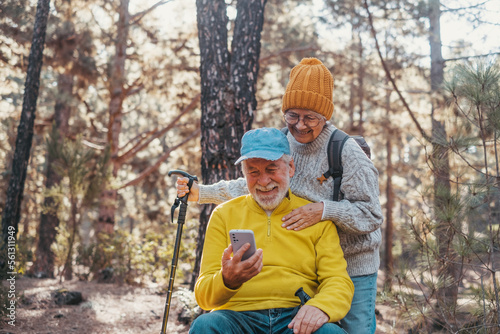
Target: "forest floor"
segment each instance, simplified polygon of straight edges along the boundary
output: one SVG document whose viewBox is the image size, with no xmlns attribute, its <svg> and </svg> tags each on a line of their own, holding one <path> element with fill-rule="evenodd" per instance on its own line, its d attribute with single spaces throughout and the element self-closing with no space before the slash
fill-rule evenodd
<svg viewBox="0 0 500 334">
<path fill-rule="evenodd" d="M 57 334 L 68 333 L 124 334 L 153 333 L 157 334 L 161 332 L 166 297 L 166 293 L 154 285 L 140 287 L 113 283 L 99 283 L 95 281 L 80 281 L 76 279 L 60 283 L 58 279 L 40 279 L 24 277 L 18 277 L 15 282 L 17 301 L 14 327 L 5 322 L 0 322 L 0 334 Z M 377 303 L 377 333 L 404 333 L 397 320 L 397 311 L 393 306 L 382 303 Z M 189 326 L 178 321 L 178 316 L 182 309 L 178 300 L 175 296 L 172 301 L 167 329 L 168 334 L 183 334 L 188 333 Z M 62 288 L 72 291 L 81 291 L 84 300 L 78 305 L 57 305 L 52 297 L 55 291 Z"/>
</svg>

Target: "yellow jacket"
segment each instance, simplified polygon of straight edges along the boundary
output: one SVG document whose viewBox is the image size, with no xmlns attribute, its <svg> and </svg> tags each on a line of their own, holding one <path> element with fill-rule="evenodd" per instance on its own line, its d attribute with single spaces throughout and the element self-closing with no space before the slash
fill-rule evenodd
<svg viewBox="0 0 500 334">
<path fill-rule="evenodd" d="M 281 218 L 292 210 L 310 202 L 290 193 L 290 197 L 283 200 L 270 216 L 265 213 L 250 195 L 242 196 L 219 205 L 212 214 L 207 229 L 202 258 L 200 274 L 195 287 L 195 296 L 200 307 L 206 310 L 230 309 L 236 311 L 244 311 L 294 307 L 300 304 L 299 298 L 294 295 L 297 289 L 302 287 L 312 298 L 307 304 L 318 308 L 328 314 L 330 322 L 335 322 L 343 318 L 349 311 L 354 291 L 354 286 L 346 271 L 346 264 L 335 225 L 329 221 L 324 221 L 300 231 L 291 231 L 281 227 Z M 246 282 L 237 290 L 228 289 L 224 284 L 221 269 L 221 259 L 223 251 L 230 243 L 229 233 L 230 229 L 252 229 L 255 235 L 256 247 L 263 249 L 263 269 L 259 274 Z"/>
</svg>

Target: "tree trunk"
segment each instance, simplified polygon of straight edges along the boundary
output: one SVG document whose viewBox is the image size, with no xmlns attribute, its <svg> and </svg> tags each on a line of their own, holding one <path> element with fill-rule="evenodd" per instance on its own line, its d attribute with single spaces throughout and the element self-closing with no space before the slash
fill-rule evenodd
<svg viewBox="0 0 500 334">
<path fill-rule="evenodd" d="M 203 183 L 209 184 L 225 178 L 222 172 L 230 173 L 231 165 L 226 163 L 235 157 L 234 145 L 229 145 L 226 152 L 225 142 L 220 138 L 231 139 L 231 128 L 226 124 L 226 117 L 234 122 L 234 114 L 231 118 L 231 105 L 228 110 L 224 103 L 230 101 L 226 96 L 227 84 L 229 80 L 229 52 L 227 44 L 227 29 L 228 19 L 226 13 L 226 3 L 222 0 L 197 0 L 197 20 L 200 51 L 201 101 L 201 142 L 202 150 L 201 167 Z M 195 263 L 190 285 L 193 289 L 199 271 L 202 251 L 207 223 L 214 205 L 206 205 L 201 212 Z"/>
<path fill-rule="evenodd" d="M 73 269 L 72 265 L 73 255 L 73 245 L 74 247 L 77 231 L 77 226 L 79 226 L 77 221 L 78 209 L 77 199 L 73 196 L 74 192 L 72 189 L 71 192 L 70 200 L 71 204 L 70 225 L 68 227 L 68 232 L 70 233 L 70 237 L 68 241 L 68 248 L 63 271 L 62 274 L 67 282 L 73 278 Z"/>
<path fill-rule="evenodd" d="M 358 97 L 359 119 L 359 123 L 355 128 L 356 132 L 354 133 L 363 136 L 364 134 L 364 92 L 364 80 L 365 76 L 364 57 L 363 53 L 364 49 L 362 42 L 362 39 L 358 31 L 358 55 L 359 59 L 358 76 Z"/>
<path fill-rule="evenodd" d="M 390 291 L 392 286 L 393 266 L 394 261 L 392 252 L 393 240 L 393 219 L 394 199 L 394 195 L 392 181 L 393 172 L 392 157 L 392 139 L 390 133 L 386 140 L 387 157 L 386 182 L 386 196 L 387 200 L 386 205 L 386 226 L 384 239 L 385 243 L 385 288 Z"/>
<path fill-rule="evenodd" d="M 50 247 L 55 241 L 57 233 L 56 229 L 59 225 L 59 220 L 56 212 L 50 211 L 51 212 L 42 213 L 38 230 L 38 240 L 36 252 L 36 258 L 31 272 L 38 277 L 47 277 L 54 278 L 54 260 L 55 256 Z M 67 136 L 68 132 L 71 109 L 68 98 L 72 96 L 73 84 L 73 75 L 68 73 L 59 74 L 58 83 L 58 95 L 56 104 L 54 110 L 54 125 L 58 131 L 60 140 L 62 140 Z M 61 178 L 54 170 L 52 166 L 54 159 L 49 153 L 47 156 L 47 167 L 45 188 L 49 189 L 60 182 Z M 53 207 L 54 201 L 52 197 L 46 197 L 44 200 L 44 207 Z"/>
<path fill-rule="evenodd" d="M 246 1 L 240 0 L 237 4 L 237 16 L 231 48 L 232 48 L 230 73 L 231 85 L 231 89 L 234 93 L 234 109 L 236 129 L 236 136 L 237 142 L 232 141 L 231 145 L 238 144 L 233 148 L 236 153 L 236 160 L 240 154 L 240 140 L 244 133 L 251 129 L 255 111 L 257 106 L 256 93 L 256 86 L 259 68 L 259 61 L 261 45 L 261 34 L 264 22 L 264 8 L 267 1 L 259 0 Z M 233 176 L 238 176 L 242 175 L 239 168 L 234 168 L 232 163 L 232 167 L 238 171 Z"/>
<path fill-rule="evenodd" d="M 387 154 L 386 158 L 387 162 L 386 171 L 386 217 L 385 222 L 386 224 L 384 240 L 385 244 L 385 280 L 384 285 L 385 289 L 391 291 L 393 272 L 393 266 L 394 262 L 392 250 L 393 246 L 393 232 L 394 228 L 393 220 L 394 198 L 394 194 L 392 180 L 394 170 L 392 162 L 392 137 L 394 134 L 390 127 L 390 116 L 391 110 L 390 106 L 391 104 L 390 99 L 391 93 L 389 90 L 386 95 L 387 127 L 388 131 L 386 139 L 386 150 Z"/>
<path fill-rule="evenodd" d="M 126 54 L 129 24 L 130 17 L 129 10 L 129 0 L 121 0 L 119 10 L 119 19 L 117 25 L 117 34 L 115 47 L 116 53 L 111 66 L 111 71 L 109 89 L 111 99 L 109 106 L 108 141 L 110 146 L 111 154 L 112 173 L 113 177 L 117 176 L 120 164 L 117 160 L 119 145 L 119 138 L 122 126 L 122 114 L 123 102 L 125 98 L 125 90 L 124 86 L 126 81 L 125 68 Z M 97 231 L 111 234 L 114 228 L 117 194 L 117 190 L 113 189 L 108 184 L 108 188 L 101 192 L 98 222 Z"/>
<path fill-rule="evenodd" d="M 429 9 L 430 35 L 429 37 L 431 54 L 431 93 L 432 109 L 431 113 L 432 125 L 432 152 L 431 161 L 433 165 L 434 183 L 434 199 L 435 215 L 437 226 L 438 249 L 440 257 L 442 260 L 439 270 L 439 274 L 443 280 L 449 282 L 437 291 L 439 298 L 437 299 L 445 304 L 443 309 L 448 310 L 453 309 L 456 304 L 458 291 L 457 276 L 457 269 L 454 263 L 455 253 L 452 244 L 455 229 L 452 227 L 453 223 L 444 213 L 449 205 L 451 193 L 449 160 L 448 151 L 446 144 L 447 135 L 444 122 L 438 120 L 437 112 L 444 109 L 445 103 L 441 90 L 444 77 L 444 62 L 441 50 L 442 46 L 440 32 L 440 19 L 441 13 L 439 0 L 429 0 Z"/>
<path fill-rule="evenodd" d="M 350 124 L 346 128 L 350 135 L 364 135 L 363 115 L 364 111 L 364 83 L 365 71 L 363 57 L 363 52 L 364 50 L 360 34 L 358 25 L 353 25 L 351 31 L 352 41 L 351 52 L 352 56 L 350 73 L 351 72 L 350 84 L 349 113 Z M 356 106 L 359 120 L 356 123 Z"/>
<path fill-rule="evenodd" d="M 201 80 L 201 127 L 202 131 L 201 138 L 202 154 L 201 163 L 202 179 L 205 184 L 210 184 L 223 179 L 233 179 L 242 176 L 240 169 L 233 164 L 239 157 L 240 141 L 243 134 L 251 128 L 256 106 L 255 90 L 259 67 L 260 39 L 263 23 L 264 8 L 266 1 L 259 0 L 237 1 L 237 15 L 232 45 L 232 54 L 229 53 L 227 42 L 227 24 L 226 5 L 224 0 L 197 0 L 197 12 L 198 30 L 201 58 L 200 70 Z M 214 206 L 206 206 L 201 213 L 195 265 L 191 282 L 192 287 L 195 283 L 198 273 L 207 222 Z"/>
<path fill-rule="evenodd" d="M 8 233 L 9 226 L 14 226 L 15 238 L 17 236 L 23 193 L 32 142 L 34 122 L 36 115 L 36 109 L 39 87 L 40 76 L 43 60 L 43 53 L 45 42 L 46 30 L 50 4 L 50 0 L 40 0 L 38 1 L 31 48 L 29 57 L 22 110 L 16 141 L 16 146 L 13 159 L 12 168 L 12 173 L 9 184 L 5 206 L 2 218 L 3 238 L 4 242 L 7 243 L 9 234 Z"/>
</svg>

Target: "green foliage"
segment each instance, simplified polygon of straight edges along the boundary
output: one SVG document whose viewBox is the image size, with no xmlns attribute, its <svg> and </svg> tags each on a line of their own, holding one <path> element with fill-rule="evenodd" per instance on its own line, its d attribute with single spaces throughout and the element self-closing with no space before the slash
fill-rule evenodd
<svg viewBox="0 0 500 334">
<path fill-rule="evenodd" d="M 172 243 L 168 243 L 168 237 L 160 233 L 149 232 L 142 236 L 137 234 L 120 230 L 111 236 L 106 234 L 100 234 L 94 242 L 87 246 L 81 245 L 78 248 L 77 264 L 87 268 L 87 272 L 83 273 L 83 276 L 99 279 L 99 272 L 104 268 L 112 268 L 113 274 L 113 280 L 116 282 L 132 284 L 138 284 L 148 281 L 163 283 L 167 283 L 168 273 L 173 251 Z M 182 278 L 182 271 L 177 271 L 177 278 Z M 191 257 L 190 261 L 195 260 Z"/>
<path fill-rule="evenodd" d="M 62 275 L 64 271 L 60 266 L 71 267 L 75 263 L 76 273 L 80 278 L 91 279 L 99 279 L 100 275 L 104 269 L 112 270 L 113 280 L 122 283 L 137 284 L 147 280 L 161 283 L 165 283 L 168 277 L 174 242 L 172 231 L 175 225 L 167 225 L 162 233 L 149 230 L 143 234 L 135 230 L 132 234 L 121 229 L 112 235 L 98 234 L 91 243 L 83 243 L 79 234 L 83 214 L 95 205 L 101 191 L 102 186 L 110 175 L 107 163 L 109 159 L 109 149 L 100 155 L 84 146 L 80 138 L 74 141 L 60 139 L 55 128 L 47 140 L 47 149 L 54 161 L 54 169 L 63 179 L 59 184 L 46 191 L 46 196 L 51 196 L 54 200 L 53 207 L 44 207 L 45 211 L 56 212 L 61 222 L 58 228 L 58 234 L 52 248 L 56 257 L 56 265 L 60 270 L 58 274 Z M 180 258 L 181 264 L 186 264 L 190 270 L 193 259 L 192 250 L 195 246 L 188 241 L 181 248 Z M 176 277 L 182 279 L 184 275 L 184 270 L 177 270 Z M 76 247 L 76 254 L 73 255 L 73 247 Z"/>
<path fill-rule="evenodd" d="M 62 273 L 62 267 L 67 259 L 67 255 L 68 253 L 70 236 L 71 234 L 68 228 L 67 224 L 60 224 L 56 229 L 57 232 L 56 237 L 56 241 L 52 244 L 51 248 L 55 256 L 54 260 L 55 268 L 59 269 L 59 274 Z"/>
<path fill-rule="evenodd" d="M 65 139 L 61 140 L 59 136 L 59 132 L 54 124 L 51 133 L 46 142 L 48 154 L 53 158 L 53 165 L 55 172 L 62 177 L 67 179 L 66 189 L 58 189 L 59 191 L 63 190 L 61 195 L 77 199 L 81 202 L 81 206 L 89 207 L 95 204 L 103 184 L 109 179 L 110 175 L 108 162 L 110 158 L 110 151 L 108 147 L 103 153 L 84 147 L 81 136 L 74 140 Z"/>
<path fill-rule="evenodd" d="M 23 274 L 27 272 L 27 267 L 29 263 L 33 261 L 33 253 L 31 248 L 35 241 L 35 238 L 32 236 L 23 234 L 18 236 L 16 243 L 16 270 L 19 274 Z"/>
<path fill-rule="evenodd" d="M 411 217 L 411 232 L 414 237 L 415 261 L 413 265 L 401 266 L 396 276 L 398 280 L 398 298 L 411 329 L 430 333 L 438 327 L 450 332 L 479 333 L 494 333 L 498 332 L 500 302 L 498 292 L 498 274 L 493 260 L 500 244 L 497 225 L 499 211 L 500 189 L 498 182 L 498 161 L 495 154 L 499 136 L 496 121 L 500 112 L 500 71 L 498 65 L 480 62 L 470 65 L 462 65 L 455 67 L 450 80 L 446 83 L 455 117 L 448 127 L 454 126 L 451 137 L 444 139 L 448 152 L 459 167 L 454 170 L 454 190 L 450 192 L 437 186 L 424 195 L 429 198 L 436 196 L 441 200 L 433 209 L 433 217 L 429 218 L 424 214 Z"/>
<path fill-rule="evenodd" d="M 113 279 L 118 282 L 134 283 L 128 279 L 136 277 L 132 263 L 136 261 L 136 255 L 140 258 L 140 250 L 136 241 L 132 235 L 122 231 L 118 231 L 113 235 L 99 234 L 96 241 L 87 246 L 80 245 L 78 249 L 78 254 L 76 262 L 87 267 L 89 271 L 87 275 L 92 274 L 95 278 L 102 269 L 108 268 L 113 271 Z"/>
<path fill-rule="evenodd" d="M 82 209 L 91 207 L 95 204 L 104 184 L 110 177 L 108 161 L 110 157 L 109 148 L 102 155 L 84 146 L 80 136 L 74 141 L 65 138 L 61 139 L 55 124 L 46 142 L 48 154 L 52 159 L 52 166 L 55 172 L 61 177 L 62 181 L 46 191 L 46 196 L 51 196 L 54 200 L 53 206 L 44 208 L 48 211 L 57 212 L 62 225 L 61 231 L 67 231 L 67 242 L 59 244 L 65 246 L 55 250 L 59 259 L 63 259 L 61 252 L 61 248 L 67 251 L 63 272 L 68 279 L 72 277 L 73 248 L 78 236 L 78 229 L 81 224 Z"/>
<path fill-rule="evenodd" d="M 473 292 L 472 297 L 476 303 L 471 308 L 470 312 L 477 317 L 477 325 L 483 324 L 481 333 L 498 333 L 498 321 L 497 323 L 498 312 L 495 306 L 495 292 L 489 287 L 485 287 L 481 279 L 479 286 L 473 288 Z M 497 281 L 497 287 L 500 282 Z"/>
<path fill-rule="evenodd" d="M 22 275 L 27 272 L 27 266 L 33 259 L 33 255 L 32 251 L 31 246 L 34 242 L 34 237 L 27 235 L 19 235 L 15 243 L 15 260 L 15 272 Z M 11 271 L 13 270 L 6 270 L 9 259 L 8 247 L 4 244 L 3 240 L 0 240 L 0 268 L 3 270 L 0 270 L 0 280 L 3 280 L 8 277 L 7 272 Z"/>
<path fill-rule="evenodd" d="M 465 64 L 459 65 L 454 68 L 450 79 L 445 86 L 448 92 L 451 94 L 452 100 L 458 112 L 467 119 L 467 123 L 473 125 L 480 131 L 485 131 L 479 135 L 491 136 L 494 131 L 500 130 L 500 70 L 498 65 L 492 62 L 488 63 L 484 61 L 480 61 L 472 64 Z"/>
</svg>

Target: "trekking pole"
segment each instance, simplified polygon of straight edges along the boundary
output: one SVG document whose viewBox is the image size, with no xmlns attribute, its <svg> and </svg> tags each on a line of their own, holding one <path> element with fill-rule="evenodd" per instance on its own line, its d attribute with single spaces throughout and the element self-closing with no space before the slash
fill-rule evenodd
<svg viewBox="0 0 500 334">
<path fill-rule="evenodd" d="M 171 209 L 171 217 L 172 223 L 174 219 L 174 215 L 176 208 L 180 205 L 179 213 L 177 221 L 178 225 L 173 257 L 171 267 L 170 276 L 167 294 L 167 298 L 164 313 L 161 334 L 166 334 L 166 331 L 168 319 L 171 300 L 172 296 L 172 292 L 174 285 L 175 274 L 178 260 L 183 226 L 185 220 L 187 207 L 188 195 L 190 194 L 187 194 L 181 198 L 177 197 Z M 175 174 L 185 177 L 189 179 L 188 183 L 188 187 L 190 190 L 194 181 L 198 181 L 198 178 L 187 173 L 183 171 L 178 170 L 168 171 L 168 176 Z"/>
<path fill-rule="evenodd" d="M 295 293 L 295 296 L 299 297 L 300 301 L 301 299 L 301 303 L 300 305 L 301 307 L 305 305 L 311 298 L 303 289 L 301 286 Z M 340 322 L 340 321 L 334 323 L 339 326 L 340 328 L 344 328 L 343 327 Z M 293 314 L 293 318 L 295 315 L 297 314 Z"/>
<path fill-rule="evenodd" d="M 307 301 L 309 301 L 311 298 L 303 289 L 301 286 L 295 293 L 295 296 L 299 297 L 299 298 L 301 301 L 301 306 L 305 305 Z"/>
</svg>

